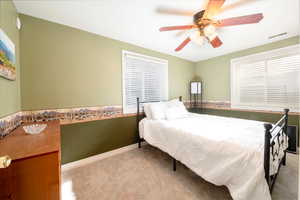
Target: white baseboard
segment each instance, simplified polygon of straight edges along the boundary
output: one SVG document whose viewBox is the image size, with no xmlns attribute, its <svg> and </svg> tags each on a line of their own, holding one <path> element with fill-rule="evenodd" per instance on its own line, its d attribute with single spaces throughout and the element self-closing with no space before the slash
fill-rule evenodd
<svg viewBox="0 0 300 200">
<path fill-rule="evenodd" d="M 138 148 L 138 143 L 137 143 L 130 145 L 117 149 L 103 153 L 93 156 L 76 161 L 65 164 L 61 166 L 61 168 L 62 172 L 63 172 L 80 167 L 97 161 L 122 153 Z M 144 145 L 147 143 L 143 142 L 142 145 Z"/>
</svg>

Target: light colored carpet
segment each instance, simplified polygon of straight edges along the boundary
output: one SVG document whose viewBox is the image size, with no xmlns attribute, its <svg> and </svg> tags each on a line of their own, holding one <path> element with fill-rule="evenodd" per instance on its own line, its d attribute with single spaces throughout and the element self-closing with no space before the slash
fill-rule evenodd
<svg viewBox="0 0 300 200">
<path fill-rule="evenodd" d="M 176 172 L 172 171 L 172 161 L 171 157 L 156 148 L 146 145 L 140 149 L 136 149 L 86 165 L 86 166 L 63 172 L 62 196 L 64 200 L 128 200 L 186 200 L 228 200 L 232 199 L 226 187 L 219 187 L 207 182 L 184 166 L 178 163 Z M 272 194 L 273 200 L 297 200 L 298 176 L 298 155 L 288 154 L 287 166 L 282 167 L 274 189 Z"/>
</svg>

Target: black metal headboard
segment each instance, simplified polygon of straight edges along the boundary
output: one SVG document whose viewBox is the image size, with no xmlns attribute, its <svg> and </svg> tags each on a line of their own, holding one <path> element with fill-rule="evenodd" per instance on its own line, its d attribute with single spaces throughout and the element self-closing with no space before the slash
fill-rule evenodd
<svg viewBox="0 0 300 200">
<path fill-rule="evenodd" d="M 140 101 L 139 97 L 137 97 L 137 109 L 136 124 L 136 131 L 139 138 L 139 149 L 141 145 L 141 142 L 144 140 L 140 138 L 139 133 L 139 122 L 145 117 L 145 113 L 144 112 L 140 112 L 142 111 L 141 106 L 141 105 L 146 103 L 150 103 L 163 102 L 161 101 Z M 182 101 L 182 96 L 179 96 L 179 101 Z"/>
</svg>

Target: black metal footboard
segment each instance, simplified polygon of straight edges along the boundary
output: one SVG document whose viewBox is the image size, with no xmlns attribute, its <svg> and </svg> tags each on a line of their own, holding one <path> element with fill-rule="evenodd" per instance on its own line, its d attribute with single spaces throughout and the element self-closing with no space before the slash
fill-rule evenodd
<svg viewBox="0 0 300 200">
<path fill-rule="evenodd" d="M 286 149 L 284 149 L 284 154 L 282 158 L 278 158 L 279 160 L 278 164 L 277 173 L 271 175 L 270 166 L 271 162 L 272 162 L 280 155 L 280 151 L 284 148 L 284 140 L 288 141 L 287 140 L 288 115 L 289 109 L 284 109 L 284 116 L 274 125 L 268 123 L 264 124 L 265 130 L 264 161 L 265 177 L 268 184 L 271 192 L 272 192 L 273 188 L 274 185 L 281 166 L 286 164 Z"/>
</svg>

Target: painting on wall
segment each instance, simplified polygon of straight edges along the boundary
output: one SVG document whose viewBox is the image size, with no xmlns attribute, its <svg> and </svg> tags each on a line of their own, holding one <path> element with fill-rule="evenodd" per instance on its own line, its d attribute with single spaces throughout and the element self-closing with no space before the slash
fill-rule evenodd
<svg viewBox="0 0 300 200">
<path fill-rule="evenodd" d="M 5 33 L 1 28 L 0 30 L 0 76 L 1 76 L 9 80 L 15 80 L 16 78 L 16 68 L 15 66 L 16 64 L 15 45 Z"/>
</svg>

